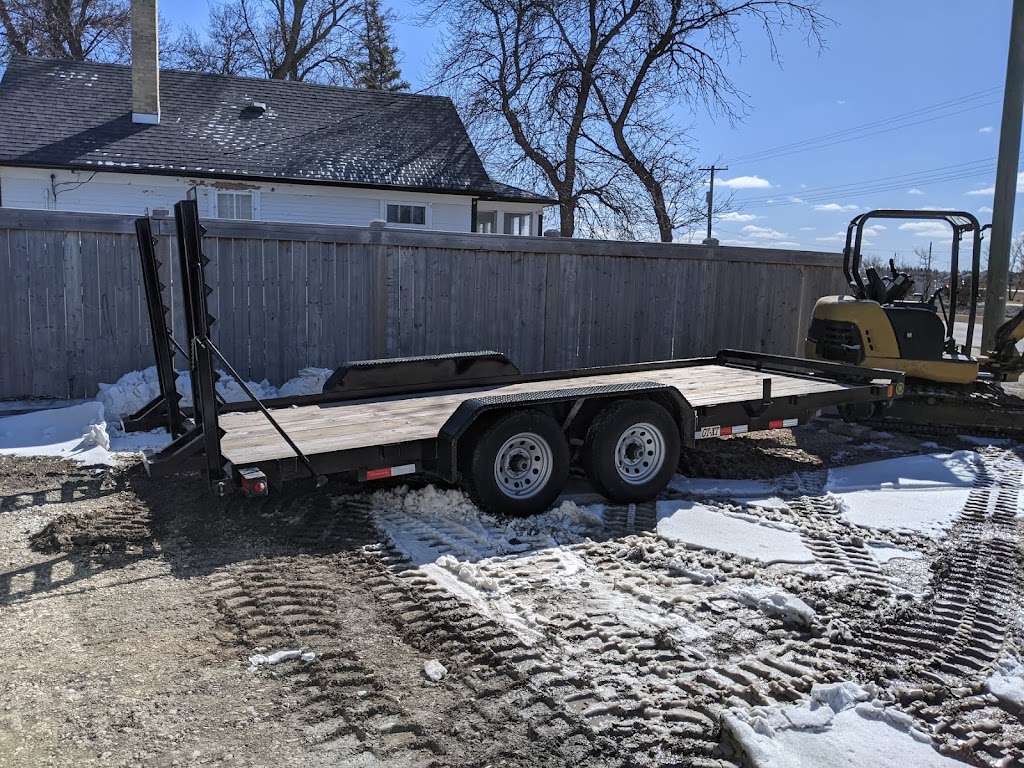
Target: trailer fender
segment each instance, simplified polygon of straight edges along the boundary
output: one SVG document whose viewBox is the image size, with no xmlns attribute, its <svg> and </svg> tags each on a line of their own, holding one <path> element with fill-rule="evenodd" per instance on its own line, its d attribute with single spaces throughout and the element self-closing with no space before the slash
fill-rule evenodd
<svg viewBox="0 0 1024 768">
<path fill-rule="evenodd" d="M 449 482 L 457 482 L 459 475 L 459 441 L 473 432 L 473 428 L 484 416 L 495 412 L 529 408 L 533 406 L 557 402 L 571 402 L 575 405 L 585 400 L 612 400 L 640 395 L 662 401 L 673 415 L 678 425 L 682 445 L 689 447 L 694 445 L 697 418 L 695 410 L 676 387 L 652 382 L 639 381 L 628 383 L 558 390 L 550 390 L 475 398 L 464 401 L 445 423 L 438 435 L 436 474 Z"/>
</svg>

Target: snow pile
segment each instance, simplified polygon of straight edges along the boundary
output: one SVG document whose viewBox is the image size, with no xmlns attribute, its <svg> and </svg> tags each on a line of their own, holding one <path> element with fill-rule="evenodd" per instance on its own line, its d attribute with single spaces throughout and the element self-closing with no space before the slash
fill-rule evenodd
<svg viewBox="0 0 1024 768">
<path fill-rule="evenodd" d="M 919 532 L 932 537 L 940 537 L 958 518 L 982 469 L 982 458 L 974 451 L 958 451 L 950 454 L 912 456 L 830 470 L 825 490 L 836 498 L 844 518 L 855 525 L 883 530 Z"/>
<path fill-rule="evenodd" d="M 107 418 L 119 420 L 139 410 L 159 394 L 159 385 L 156 366 L 140 371 L 134 371 L 126 374 L 113 384 L 100 383 L 96 400 L 103 404 Z M 220 379 L 215 386 L 226 402 L 238 402 L 249 399 L 238 382 L 224 371 L 219 371 Z M 182 372 L 177 375 L 175 388 L 182 397 L 180 403 L 183 408 L 193 406 L 190 373 Z M 278 391 L 265 379 L 261 382 L 246 382 L 254 394 L 262 400 L 278 397 Z M 302 376 L 306 371 L 318 369 L 304 369 L 300 376 L 288 382 L 296 394 L 304 394 L 303 388 L 311 386 L 310 376 Z"/>
<path fill-rule="evenodd" d="M 813 768 L 826 765 L 835 768 L 870 766 L 874 768 L 903 768 L 909 764 L 919 768 L 952 768 L 963 763 L 938 754 L 926 733 L 914 727 L 912 717 L 896 710 L 884 708 L 874 697 L 874 687 L 861 687 L 849 681 L 835 684 L 812 686 L 810 701 L 785 707 L 756 707 L 749 711 L 733 708 L 722 719 L 751 764 L 757 768 Z"/>
<path fill-rule="evenodd" d="M 282 385 L 279 391 L 279 397 L 291 397 L 322 393 L 325 382 L 333 373 L 332 369 L 309 367 L 302 369 L 297 376 Z"/>
<path fill-rule="evenodd" d="M 1024 664 L 1016 656 L 1007 656 L 999 660 L 997 667 L 986 681 L 986 689 L 995 696 L 1005 705 L 1011 705 L 1024 711 Z"/>
<path fill-rule="evenodd" d="M 272 666 L 289 661 L 300 660 L 307 663 L 315 660 L 316 656 L 314 652 L 305 652 L 294 650 L 282 650 L 266 655 L 259 653 L 249 656 L 250 670 L 254 670 L 261 666 Z"/>
<path fill-rule="evenodd" d="M 110 439 L 107 433 L 103 405 L 98 402 L 88 402 L 66 408 L 54 409 L 7 417 L 0 419 L 0 453 L 24 456 L 52 456 L 69 459 L 85 464 L 114 464 L 110 451 Z"/>
<path fill-rule="evenodd" d="M 418 564 L 437 562 L 469 583 L 475 583 L 468 570 L 463 574 L 459 572 L 465 562 L 490 557 L 517 554 L 581 541 L 595 530 L 603 527 L 602 506 L 581 507 L 569 500 L 545 513 L 526 518 L 501 518 L 481 512 L 462 491 L 441 489 L 429 484 L 424 488 L 409 490 L 406 486 L 378 491 L 371 496 L 371 504 L 378 522 L 388 533 L 398 548 L 407 554 Z M 417 532 L 437 529 L 450 533 L 444 551 L 439 551 L 434 540 L 420 538 Z M 440 555 L 448 555 L 452 559 L 440 561 Z"/>
<path fill-rule="evenodd" d="M 764 521 L 750 515 L 726 514 L 697 503 L 682 501 L 660 501 L 657 505 L 658 520 L 657 531 L 662 537 L 692 547 L 728 552 L 748 559 L 759 560 L 765 563 L 813 563 L 814 556 L 801 540 L 799 530 L 794 526 Z"/>
<path fill-rule="evenodd" d="M 428 660 L 424 665 L 424 674 L 431 682 L 440 682 L 446 676 L 448 672 L 447 668 L 436 659 Z"/>
<path fill-rule="evenodd" d="M 781 619 L 784 623 L 809 628 L 815 619 L 815 610 L 796 596 L 768 585 L 755 582 L 754 583 L 726 589 L 726 592 L 743 605 L 755 608 L 770 617 Z"/>
</svg>

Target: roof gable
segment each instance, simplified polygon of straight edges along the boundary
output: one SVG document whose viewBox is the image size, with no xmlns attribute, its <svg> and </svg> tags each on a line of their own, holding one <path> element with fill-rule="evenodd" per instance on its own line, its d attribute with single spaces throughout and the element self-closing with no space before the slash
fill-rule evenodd
<svg viewBox="0 0 1024 768">
<path fill-rule="evenodd" d="M 13 56 L 0 85 L 0 164 L 227 177 L 243 177 L 472 194 L 491 199 L 549 202 L 548 198 L 491 181 L 450 99 L 442 97 L 346 89 L 301 82 L 246 78 L 161 70 L 161 121 L 156 126 L 131 122 L 131 71 L 125 66 Z M 266 104 L 265 114 L 249 108 L 253 101 Z"/>
</svg>

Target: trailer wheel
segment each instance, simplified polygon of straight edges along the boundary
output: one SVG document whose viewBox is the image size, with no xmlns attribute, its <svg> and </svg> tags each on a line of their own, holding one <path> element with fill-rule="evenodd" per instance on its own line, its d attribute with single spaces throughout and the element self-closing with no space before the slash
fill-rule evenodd
<svg viewBox="0 0 1024 768">
<path fill-rule="evenodd" d="M 583 466 L 589 478 L 605 496 L 614 501 L 627 502 L 645 501 L 656 497 L 666 486 L 677 468 L 680 454 L 680 439 L 678 427 L 666 409 L 648 399 L 615 402 L 599 413 L 588 430 L 583 448 Z"/>
<path fill-rule="evenodd" d="M 548 509 L 562 490 L 568 477 L 569 455 L 567 443 L 559 425 L 552 417 L 533 409 L 508 412 L 482 431 L 470 447 L 467 471 L 464 476 L 466 490 L 477 505 L 486 511 L 516 516 L 528 516 Z"/>
</svg>

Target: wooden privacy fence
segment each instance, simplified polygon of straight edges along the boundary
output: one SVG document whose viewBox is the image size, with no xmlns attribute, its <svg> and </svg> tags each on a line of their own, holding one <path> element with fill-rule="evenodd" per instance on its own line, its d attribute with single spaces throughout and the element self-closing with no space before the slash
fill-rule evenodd
<svg viewBox="0 0 1024 768">
<path fill-rule="evenodd" d="M 801 353 L 803 336 L 815 299 L 844 289 L 839 257 L 831 254 L 761 249 L 423 232 L 395 229 L 210 221 L 203 248 L 212 261 L 207 268 L 215 341 L 243 376 L 279 385 L 305 366 L 334 367 L 347 360 L 491 349 L 507 353 L 525 372 L 705 355 L 727 347 L 792 355 Z M 91 397 L 99 384 L 154 364 L 132 217 L 0 209 L 0 397 Z M 156 219 L 154 227 L 167 281 L 176 295 L 179 284 L 173 219 Z M 179 306 L 172 323 L 182 328 Z"/>
</svg>

